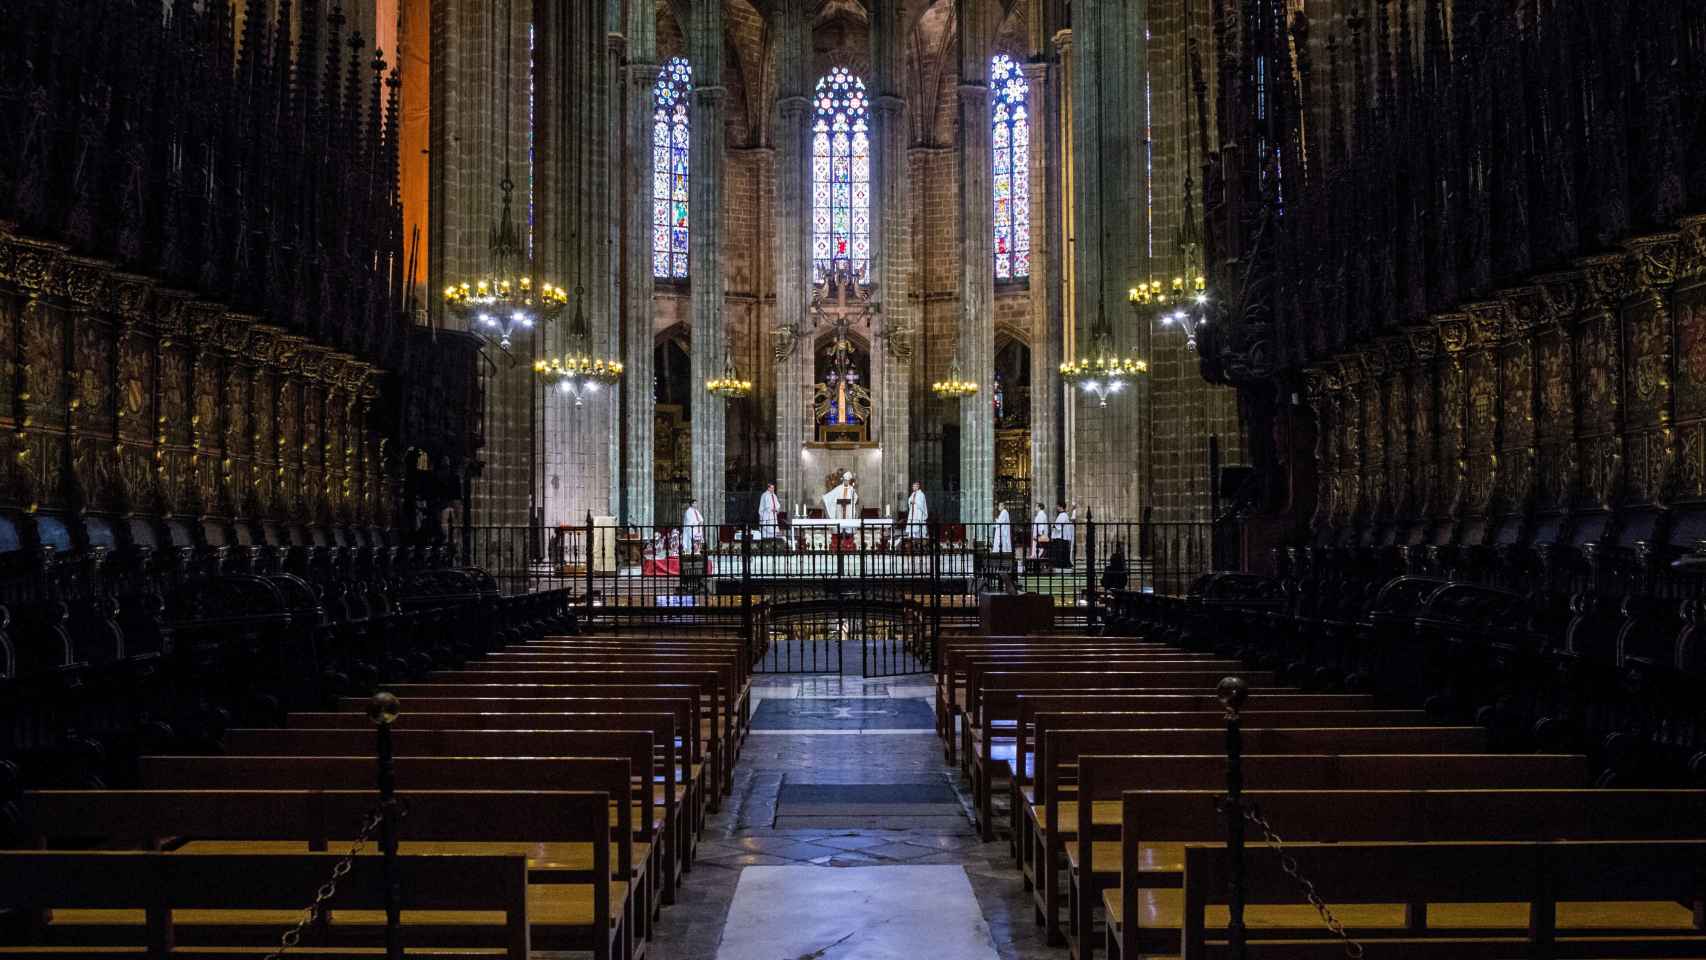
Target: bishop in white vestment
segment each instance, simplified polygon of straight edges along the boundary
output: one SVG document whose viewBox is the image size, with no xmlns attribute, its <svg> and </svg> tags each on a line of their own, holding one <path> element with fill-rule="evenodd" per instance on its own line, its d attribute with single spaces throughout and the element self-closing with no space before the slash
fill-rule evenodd
<svg viewBox="0 0 1706 960">
<path fill-rule="evenodd" d="M 778 517 L 781 505 L 776 492 L 775 483 L 767 484 L 767 489 L 761 496 L 758 507 L 758 512 L 761 534 L 763 538 L 768 539 L 775 538 L 778 534 Z"/>
<path fill-rule="evenodd" d="M 914 480 L 907 504 L 907 525 L 906 536 L 910 538 L 926 538 L 928 534 L 928 512 L 927 501 L 920 482 Z"/>
<path fill-rule="evenodd" d="M 858 517 L 857 504 L 857 490 L 853 483 L 853 475 L 849 472 L 842 472 L 840 483 L 825 494 L 822 499 L 825 506 L 825 516 L 834 519 L 852 519 Z M 844 506 L 839 502 L 843 500 L 850 501 Z"/>
</svg>

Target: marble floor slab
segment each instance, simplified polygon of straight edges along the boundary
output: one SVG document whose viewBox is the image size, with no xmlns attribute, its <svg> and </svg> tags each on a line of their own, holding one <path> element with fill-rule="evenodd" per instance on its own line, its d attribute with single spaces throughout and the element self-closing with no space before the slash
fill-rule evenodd
<svg viewBox="0 0 1706 960">
<path fill-rule="evenodd" d="M 902 865 L 829 869 L 813 866 L 750 866 L 742 870 L 717 954 L 719 960 L 784 960 L 809 956 L 817 960 L 911 960 L 925 956 L 937 960 L 997 960 L 998 954 L 963 865 Z"/>
</svg>

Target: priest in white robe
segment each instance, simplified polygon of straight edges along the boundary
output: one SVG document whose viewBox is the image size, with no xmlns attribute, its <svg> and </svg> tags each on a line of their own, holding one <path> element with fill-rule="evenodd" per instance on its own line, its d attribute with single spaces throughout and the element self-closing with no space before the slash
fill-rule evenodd
<svg viewBox="0 0 1706 960">
<path fill-rule="evenodd" d="M 1043 552 L 1042 543 L 1049 538 L 1049 518 L 1045 505 L 1039 501 L 1035 514 L 1032 519 L 1030 534 L 1030 557 L 1035 558 L 1040 558 Z"/>
<path fill-rule="evenodd" d="M 682 553 L 687 554 L 698 554 L 702 552 L 706 534 L 704 517 L 698 508 L 696 499 L 690 500 L 682 518 Z"/>
<path fill-rule="evenodd" d="M 1005 503 L 1000 503 L 992 530 L 991 545 L 992 553 L 1003 556 L 1011 557 L 1013 553 L 1011 521 L 1010 516 Z"/>
<path fill-rule="evenodd" d="M 1054 529 L 1051 535 L 1053 539 L 1060 540 L 1066 542 L 1065 558 L 1069 564 L 1073 558 L 1075 534 L 1074 524 L 1066 504 L 1058 504 L 1058 512 L 1054 522 Z"/>
<path fill-rule="evenodd" d="M 921 482 L 914 480 L 907 503 L 907 523 L 906 536 L 910 538 L 928 538 L 928 510 L 926 497 L 923 491 Z"/>
<path fill-rule="evenodd" d="M 834 519 L 854 519 L 858 517 L 857 504 L 858 497 L 853 475 L 845 471 L 841 474 L 840 483 L 826 493 L 822 498 L 825 508 L 825 516 Z M 844 505 L 841 501 L 849 501 Z"/>
<path fill-rule="evenodd" d="M 765 492 L 761 495 L 758 506 L 758 514 L 761 536 L 766 539 L 771 539 L 778 536 L 778 516 L 781 511 L 781 505 L 776 490 L 776 483 L 769 483 Z"/>
</svg>

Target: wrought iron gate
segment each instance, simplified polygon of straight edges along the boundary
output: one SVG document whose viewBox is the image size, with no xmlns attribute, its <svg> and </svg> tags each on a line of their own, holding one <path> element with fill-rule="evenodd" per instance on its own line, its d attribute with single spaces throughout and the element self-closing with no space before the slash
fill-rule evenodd
<svg viewBox="0 0 1706 960">
<path fill-rule="evenodd" d="M 821 594 L 772 599 L 759 626 L 765 631 L 765 652 L 755 669 L 760 673 L 844 674 L 850 652 L 856 657 L 860 676 L 887 677 L 927 672 L 931 665 L 931 622 L 921 604 L 907 600 Z"/>
</svg>

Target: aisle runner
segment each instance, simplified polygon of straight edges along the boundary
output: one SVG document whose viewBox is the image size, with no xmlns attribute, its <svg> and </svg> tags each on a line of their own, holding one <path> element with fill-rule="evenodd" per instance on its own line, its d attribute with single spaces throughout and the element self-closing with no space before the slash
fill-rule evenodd
<svg viewBox="0 0 1706 960">
<path fill-rule="evenodd" d="M 996 960 L 997 954 L 964 868 L 955 864 L 842 868 L 809 866 L 749 866 L 741 874 L 718 952 L 718 960 L 760 960 L 807 957 L 824 960 Z"/>
</svg>

